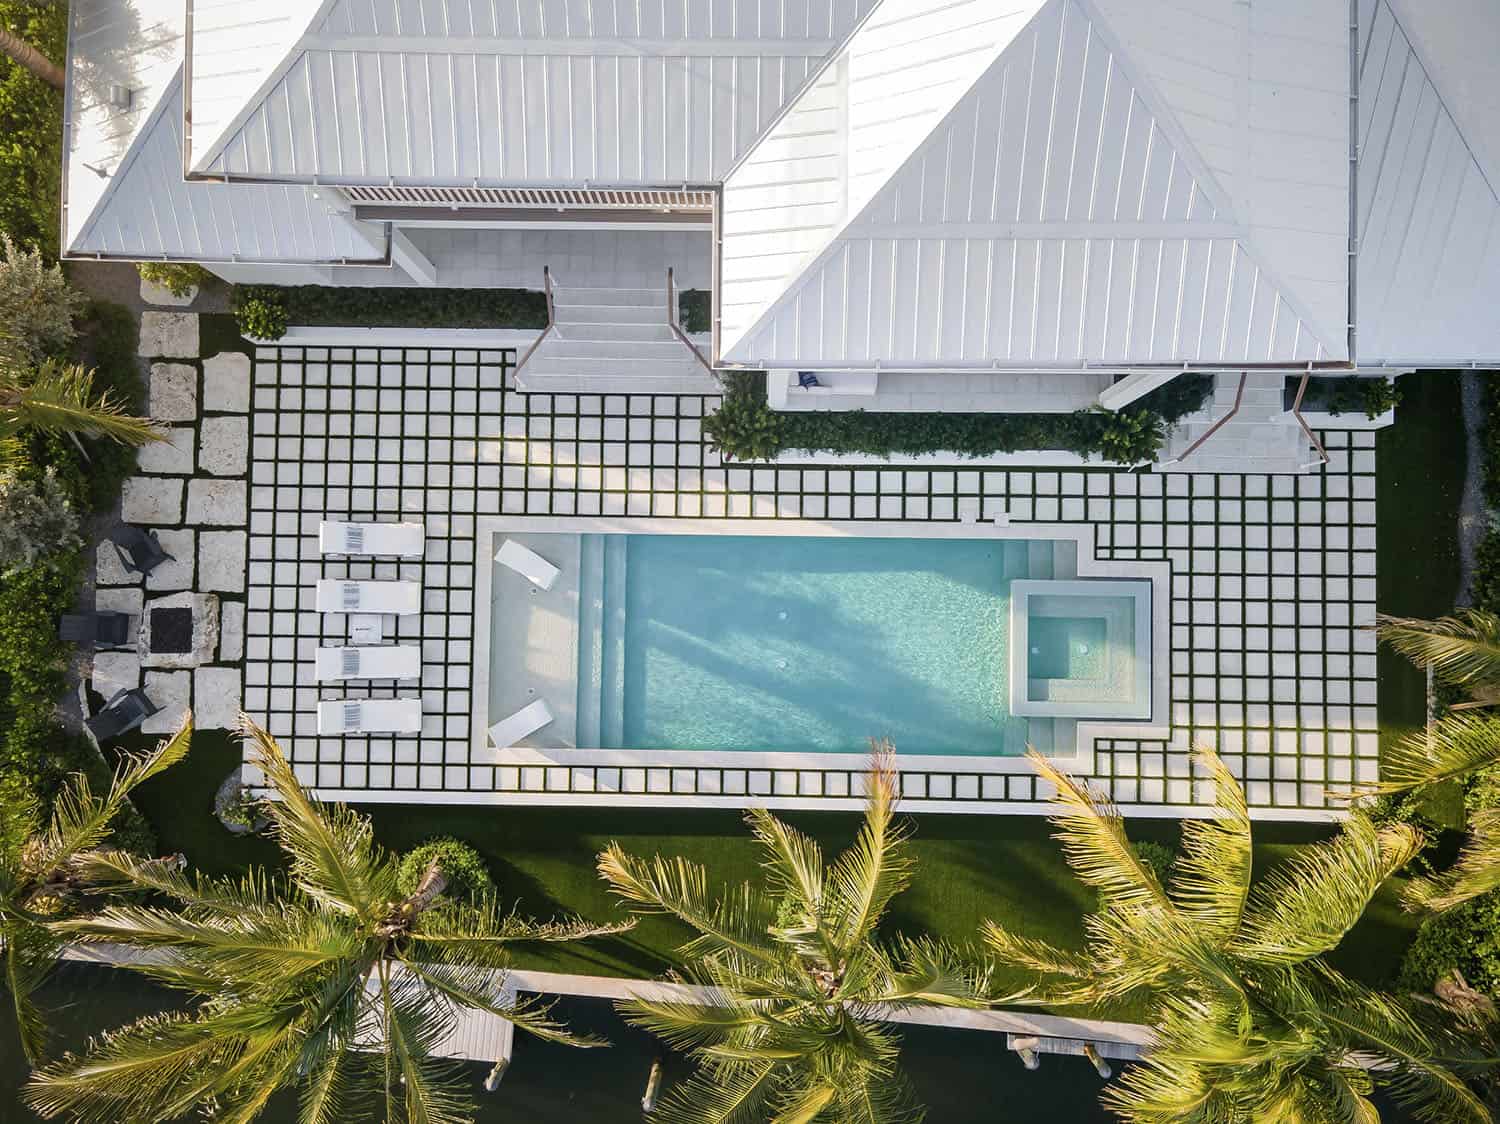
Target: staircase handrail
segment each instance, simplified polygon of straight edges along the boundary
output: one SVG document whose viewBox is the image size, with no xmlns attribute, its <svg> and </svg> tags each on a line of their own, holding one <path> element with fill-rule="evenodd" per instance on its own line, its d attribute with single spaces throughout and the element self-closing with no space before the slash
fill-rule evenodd
<svg viewBox="0 0 1500 1124">
<path fill-rule="evenodd" d="M 1248 377 L 1248 371 L 1242 371 L 1238 383 L 1234 402 L 1230 410 L 1219 419 L 1181 454 L 1168 463 L 1180 463 L 1198 449 L 1237 414 L 1241 406 L 1244 391 Z"/>
<path fill-rule="evenodd" d="M 1330 458 L 1323 445 L 1306 421 L 1301 411 L 1302 402 L 1311 377 L 1311 371 L 1305 371 L 1302 377 L 1296 393 L 1291 412 L 1316 451 L 1323 465 L 1328 465 Z"/>
<path fill-rule="evenodd" d="M 556 321 L 553 287 L 550 271 L 550 267 L 544 266 L 543 272 L 544 290 L 547 313 L 547 324 L 541 333 L 525 352 L 517 364 L 515 370 L 517 374 L 522 370 L 540 345 L 554 330 Z"/>
</svg>

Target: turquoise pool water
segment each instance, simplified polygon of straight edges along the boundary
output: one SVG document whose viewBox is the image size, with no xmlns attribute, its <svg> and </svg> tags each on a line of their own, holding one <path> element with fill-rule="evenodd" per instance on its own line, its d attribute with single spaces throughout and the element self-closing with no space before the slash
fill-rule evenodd
<svg viewBox="0 0 1500 1124">
<path fill-rule="evenodd" d="M 1050 577 L 1053 543 L 931 539 L 584 535 L 581 544 L 578 745 L 593 747 L 866 753 L 869 736 L 890 736 L 904 754 L 991 755 L 1021 753 L 1028 740 L 1028 723 L 1007 712 L 1008 587 L 1015 577 Z"/>
</svg>

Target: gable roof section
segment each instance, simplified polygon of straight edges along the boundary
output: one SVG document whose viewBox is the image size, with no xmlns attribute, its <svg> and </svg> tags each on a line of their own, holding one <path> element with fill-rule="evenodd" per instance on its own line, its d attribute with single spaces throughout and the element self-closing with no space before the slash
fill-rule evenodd
<svg viewBox="0 0 1500 1124">
<path fill-rule="evenodd" d="M 485 0 L 430 0 L 422 6 L 391 0 L 331 0 L 283 50 L 282 59 L 217 140 L 200 147 L 196 106 L 198 47 L 194 45 L 194 170 L 207 174 L 295 181 L 477 185 L 678 185 L 715 183 L 876 0 L 717 0 L 712 4 L 641 4 L 634 0 L 522 0 L 497 5 Z M 257 7 L 239 5 L 243 32 L 253 34 Z"/>
<path fill-rule="evenodd" d="M 722 356 L 726 361 L 768 365 L 896 364 L 949 366 L 1318 361 L 1345 357 L 1346 318 L 1331 295 L 1347 299 L 1347 194 L 1337 215 L 1327 207 L 1304 219 L 1307 261 L 1292 259 L 1263 195 L 1289 189 L 1252 176 L 1240 206 L 1196 150 L 1189 133 L 1087 0 L 1049 0 L 860 211 L 849 217 L 753 322 L 733 319 L 735 309 L 765 301 L 761 291 L 746 300 L 732 260 L 726 186 Z M 1348 175 L 1348 134 L 1329 124 L 1328 133 L 1294 138 Z M 1341 75 L 1348 76 L 1347 20 L 1330 20 L 1344 31 Z M 1188 8 L 1222 9 L 1220 0 L 1186 0 Z M 1315 88 L 1306 97 L 1322 106 L 1326 94 Z M 1269 221 L 1246 222 L 1243 207 Z M 1345 280 L 1324 282 L 1341 268 Z"/>
<path fill-rule="evenodd" d="M 1494 181 L 1465 137 L 1397 13 L 1383 0 L 1361 0 L 1358 210 L 1360 249 L 1357 268 L 1358 352 L 1361 362 L 1433 366 L 1500 362 L 1500 328 L 1494 311 L 1500 298 L 1500 202 Z M 1494 32 L 1500 33 L 1500 12 L 1487 17 Z M 1473 28 L 1479 41 L 1494 41 Z"/>
</svg>

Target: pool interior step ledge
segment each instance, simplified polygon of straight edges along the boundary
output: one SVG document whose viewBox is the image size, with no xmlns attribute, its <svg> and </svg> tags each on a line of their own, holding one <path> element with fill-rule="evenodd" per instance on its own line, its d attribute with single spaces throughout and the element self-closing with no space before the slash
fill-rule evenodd
<svg viewBox="0 0 1500 1124">
<path fill-rule="evenodd" d="M 580 563 L 579 610 L 579 665 L 576 745 L 583 748 L 615 748 L 623 745 L 625 605 L 628 546 L 627 535 L 582 535 Z"/>
</svg>

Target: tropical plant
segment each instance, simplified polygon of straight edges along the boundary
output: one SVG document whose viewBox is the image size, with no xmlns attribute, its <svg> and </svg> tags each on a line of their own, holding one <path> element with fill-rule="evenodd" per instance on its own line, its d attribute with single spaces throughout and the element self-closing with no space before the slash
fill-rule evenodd
<svg viewBox="0 0 1500 1124">
<path fill-rule="evenodd" d="M 0 334 L 6 337 L 10 349 L 22 363 L 30 365 L 63 354 L 76 335 L 74 321 L 87 309 L 88 299 L 69 285 L 57 264 L 48 266 L 36 250 L 18 247 L 7 234 L 0 230 Z"/>
<path fill-rule="evenodd" d="M 930 937 L 877 939 L 876 930 L 892 901 L 910 882 L 914 867 L 906 845 L 910 829 L 894 817 L 897 783 L 889 744 L 879 742 L 866 786 L 866 815 L 853 845 L 826 868 L 819 844 L 763 810 L 751 810 L 745 818 L 763 853 L 764 886 L 745 884 L 714 893 L 709 871 L 680 857 L 640 859 L 612 843 L 599 857 L 599 873 L 637 912 L 669 914 L 699 934 L 680 948 L 680 976 L 703 991 L 676 999 L 637 999 L 620 1004 L 626 1018 L 688 1054 L 698 1065 L 693 1076 L 670 1091 L 649 1118 L 671 1124 L 733 1124 L 740 1121 L 914 1121 L 921 1117 L 898 1065 L 899 1037 L 880 1016 L 882 1008 L 986 1006 L 988 976 L 961 953 Z"/>
<path fill-rule="evenodd" d="M 239 286 L 234 290 L 233 309 L 239 331 L 247 337 L 264 340 L 280 339 L 285 333 L 290 319 L 285 291 L 275 286 Z"/>
<path fill-rule="evenodd" d="M 145 282 L 159 286 L 178 298 L 186 297 L 214 275 L 202 266 L 191 262 L 162 262 L 142 262 L 137 264 L 138 273 Z"/>
<path fill-rule="evenodd" d="M 1128 1121 L 1377 1121 L 1370 1094 L 1380 1086 L 1422 1121 L 1490 1123 L 1490 1112 L 1468 1081 L 1493 1061 L 1488 1029 L 1446 1006 L 1384 995 L 1340 974 L 1323 959 L 1351 929 L 1379 888 L 1421 848 L 1421 834 L 1406 824 L 1377 827 L 1361 814 L 1352 814 L 1335 837 L 1307 848 L 1253 882 L 1251 826 L 1242 790 L 1215 752 L 1199 750 L 1200 768 L 1215 785 L 1216 816 L 1182 822 L 1182 845 L 1166 888 L 1130 845 L 1119 812 L 1107 801 L 1033 752 L 1033 764 L 1055 788 L 1057 838 L 1073 871 L 1102 895 L 1102 909 L 1086 918 L 1083 950 L 1063 949 L 987 922 L 985 940 L 1001 963 L 1036 974 L 1035 984 L 1003 1002 L 1094 1007 L 1133 997 L 1148 1002 L 1156 1040 L 1148 1054 L 1105 1092 L 1104 1102 Z"/>
<path fill-rule="evenodd" d="M 469 901 L 479 900 L 496 893 L 495 883 L 481 855 L 471 846 L 455 838 L 444 836 L 426 841 L 403 855 L 398 868 L 398 892 L 404 895 L 414 893 L 434 860 L 439 862 L 448 881 L 447 894 L 451 897 Z"/>
<path fill-rule="evenodd" d="M 1166 425 L 1159 416 L 1140 408 L 1115 412 L 1101 409 L 1104 423 L 1098 437 L 1100 451 L 1106 458 L 1121 464 L 1134 464 L 1154 459 L 1166 436 Z"/>
<path fill-rule="evenodd" d="M 100 849 L 132 789 L 180 760 L 189 750 L 192 728 L 189 720 L 182 727 L 148 754 L 124 757 L 106 793 L 96 794 L 83 774 L 72 775 L 54 800 L 50 821 L 17 849 L 0 852 L 0 942 L 3 946 L 5 981 L 13 1004 L 22 1047 L 29 1061 L 37 1062 L 45 1052 L 46 1036 L 43 1020 L 30 998 L 55 963 L 62 941 L 50 923 L 73 912 L 108 883 L 96 879 L 96 864 L 117 853 Z M 161 861 L 139 861 L 143 870 L 161 870 Z"/>
<path fill-rule="evenodd" d="M 50 555 L 77 551 L 83 545 L 78 533 L 79 516 L 54 470 L 49 469 L 38 475 L 22 475 L 14 471 L 0 471 L 0 574 L 30 565 Z"/>
<path fill-rule="evenodd" d="M 92 372 L 82 367 L 48 360 L 33 372 L 25 372 L 0 362 L 0 461 L 13 459 L 19 455 L 19 438 L 25 430 L 76 437 L 106 438 L 124 445 L 138 446 L 162 438 L 148 418 L 133 416 L 108 391 L 95 395 Z"/>
<path fill-rule="evenodd" d="M 725 394 L 718 409 L 703 419 L 702 430 L 712 445 L 727 459 L 737 460 L 766 459 L 773 457 L 783 449 L 783 420 L 781 415 L 770 409 L 766 399 L 763 377 L 750 373 L 734 373 L 729 376 Z"/>
<path fill-rule="evenodd" d="M 1383 754 L 1381 792 L 1401 792 L 1475 777 L 1500 765 L 1500 716 L 1472 711 L 1500 704 L 1500 616 L 1476 610 L 1463 610 L 1453 616 L 1432 621 L 1382 616 L 1376 624 L 1380 637 L 1419 666 L 1431 669 L 1437 677 L 1466 692 L 1471 698 L 1450 704 L 1449 712 L 1422 731 L 1403 738 Z M 1444 910 L 1500 888 L 1500 809 L 1492 806 L 1472 810 L 1468 818 L 1469 835 L 1455 863 L 1444 873 L 1411 881 L 1406 902 L 1416 909 Z"/>
<path fill-rule="evenodd" d="M 88 875 L 159 895 L 174 905 L 116 905 L 93 916 L 58 923 L 55 932 L 78 941 L 119 943 L 147 953 L 126 965 L 198 999 L 191 1011 L 149 1016 L 104 1037 L 83 1056 L 70 1055 L 34 1075 L 26 1099 L 45 1117 L 68 1114 L 79 1121 L 148 1122 L 177 1119 L 200 1107 L 227 1121 L 252 1121 L 281 1087 L 300 1090 L 302 1121 L 327 1123 L 370 1118 L 442 1124 L 470 1118 L 461 1070 L 433 1054 L 438 1042 L 472 1011 L 502 1018 L 539 1037 L 576 1046 L 603 1044 L 571 1033 L 548 1016 L 547 1006 L 512 999 L 503 986 L 513 944 L 530 941 L 568 941 L 621 931 L 629 925 L 594 925 L 574 918 L 534 923 L 502 908 L 492 897 L 473 906 L 448 900 L 442 863 L 433 862 L 412 895 L 398 896 L 396 858 L 375 843 L 370 820 L 345 807 L 322 805 L 307 794 L 271 736 L 245 719 L 243 731 L 252 764 L 261 770 L 275 797 L 266 804 L 273 836 L 289 861 L 286 879 L 252 875 L 242 880 L 191 878 L 119 855 L 97 856 Z"/>
</svg>

